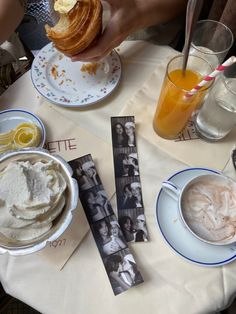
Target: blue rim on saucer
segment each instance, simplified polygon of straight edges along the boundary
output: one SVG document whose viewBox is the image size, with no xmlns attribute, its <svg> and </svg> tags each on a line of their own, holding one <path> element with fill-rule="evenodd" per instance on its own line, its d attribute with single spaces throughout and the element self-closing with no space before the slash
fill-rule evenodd
<svg viewBox="0 0 236 314">
<path fill-rule="evenodd" d="M 41 141 L 38 147 L 43 147 L 45 143 L 46 139 L 46 132 L 45 127 L 41 119 L 31 112 L 23 109 L 9 109 L 7 110 L 0 111 L 0 132 L 6 132 L 11 129 L 9 128 L 13 128 L 18 124 L 24 122 L 29 122 L 34 123 L 40 128 L 41 134 Z M 6 121 L 7 127 L 7 129 L 3 128 L 3 130 L 1 125 L 3 121 Z"/>
<path fill-rule="evenodd" d="M 165 241 L 174 251 L 176 253 L 187 261 L 203 266 L 214 267 L 226 264 L 236 259 L 236 247 L 234 244 L 222 246 L 215 246 L 204 242 L 196 238 L 182 223 L 178 215 L 178 206 L 177 202 L 170 198 L 170 197 L 162 188 L 157 196 L 156 209 L 156 216 L 159 229 Z M 179 186 L 183 186 L 186 182 L 200 174 L 211 173 L 221 173 L 218 171 L 207 168 L 188 168 L 175 173 L 170 178 L 169 176 L 168 181 L 172 181 Z"/>
</svg>

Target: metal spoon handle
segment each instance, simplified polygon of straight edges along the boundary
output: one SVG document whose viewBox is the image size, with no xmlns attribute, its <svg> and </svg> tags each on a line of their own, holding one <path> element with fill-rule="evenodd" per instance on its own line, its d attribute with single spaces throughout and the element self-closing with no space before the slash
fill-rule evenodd
<svg viewBox="0 0 236 314">
<path fill-rule="evenodd" d="M 190 46 L 193 34 L 194 29 L 200 14 L 201 9 L 203 4 L 203 0 L 189 0 L 188 2 L 186 14 L 186 18 L 185 37 L 185 42 L 183 50 L 184 57 L 183 60 L 182 70 L 183 74 L 185 74 L 189 53 Z"/>
</svg>

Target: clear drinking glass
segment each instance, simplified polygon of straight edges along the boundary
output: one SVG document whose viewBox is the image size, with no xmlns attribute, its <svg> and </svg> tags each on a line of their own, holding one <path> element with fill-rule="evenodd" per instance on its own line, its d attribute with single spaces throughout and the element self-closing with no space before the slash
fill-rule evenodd
<svg viewBox="0 0 236 314">
<path fill-rule="evenodd" d="M 233 129 L 236 124 L 236 69 L 234 64 L 228 69 L 223 73 L 220 76 L 215 83 L 208 96 L 195 118 L 195 124 L 196 130 L 199 136 L 204 139 L 208 141 L 215 141 L 219 140 L 223 138 Z"/>
<path fill-rule="evenodd" d="M 220 22 L 212 20 L 201 20 L 197 22 L 195 30 L 193 34 L 190 50 L 190 54 L 196 55 L 203 58 L 209 62 L 214 68 L 221 64 L 227 54 L 229 50 L 233 45 L 234 39 L 232 32 L 227 26 Z"/>
<path fill-rule="evenodd" d="M 201 58 L 196 56 L 189 56 L 185 74 L 182 73 L 183 55 L 178 55 L 170 60 L 167 66 L 166 72 L 153 122 L 153 126 L 156 133 L 160 136 L 167 139 L 175 139 L 184 128 L 192 114 L 201 104 L 205 95 L 212 84 L 212 81 L 202 89 L 201 89 L 195 94 L 188 98 L 186 97 L 186 93 L 197 85 L 202 79 L 206 75 L 212 72 L 212 68 L 208 62 Z"/>
</svg>

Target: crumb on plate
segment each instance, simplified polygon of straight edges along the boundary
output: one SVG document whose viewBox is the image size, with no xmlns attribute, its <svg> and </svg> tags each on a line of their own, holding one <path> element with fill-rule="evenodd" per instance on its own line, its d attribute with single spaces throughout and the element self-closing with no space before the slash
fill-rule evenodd
<svg viewBox="0 0 236 314">
<path fill-rule="evenodd" d="M 100 64 L 96 62 L 92 62 L 94 63 L 87 63 L 83 64 L 81 68 L 81 72 L 86 72 L 90 75 L 96 75 L 97 71 L 97 70 L 100 66 Z"/>
</svg>

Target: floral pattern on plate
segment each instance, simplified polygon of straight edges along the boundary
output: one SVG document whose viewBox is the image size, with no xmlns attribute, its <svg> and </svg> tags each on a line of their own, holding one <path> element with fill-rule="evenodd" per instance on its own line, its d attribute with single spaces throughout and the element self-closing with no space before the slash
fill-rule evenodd
<svg viewBox="0 0 236 314">
<path fill-rule="evenodd" d="M 109 95 L 118 86 L 121 76 L 121 61 L 118 53 L 114 50 L 107 56 L 99 62 L 96 65 L 95 73 L 89 73 L 89 71 L 84 71 L 83 66 L 87 67 L 88 63 L 78 62 L 73 62 L 67 57 L 60 52 L 50 43 L 49 43 L 39 51 L 33 62 L 31 69 L 31 78 L 34 85 L 40 94 L 46 98 L 51 102 L 55 104 L 67 107 L 81 107 L 97 103 Z"/>
</svg>

